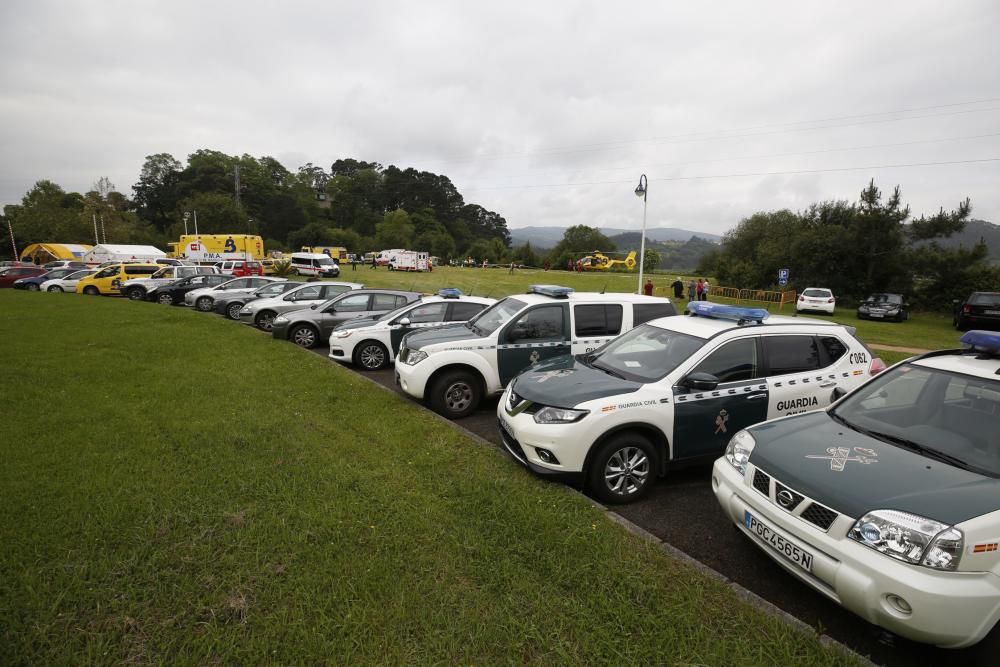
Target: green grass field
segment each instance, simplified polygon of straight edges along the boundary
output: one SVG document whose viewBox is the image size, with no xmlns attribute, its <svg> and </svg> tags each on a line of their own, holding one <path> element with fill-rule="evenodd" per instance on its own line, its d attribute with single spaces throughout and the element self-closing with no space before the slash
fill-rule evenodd
<svg viewBox="0 0 1000 667">
<path fill-rule="evenodd" d="M 236 664 L 258 663 L 631 664 L 846 664 L 850 659 L 746 604 L 726 588 L 620 528 L 582 498 L 532 476 L 495 450 L 478 445 L 406 400 L 386 393 L 325 359 L 213 315 L 118 299 L 5 291 L 0 294 L 5 433 L 0 455 L 0 665 L 105 663 Z"/>
</svg>

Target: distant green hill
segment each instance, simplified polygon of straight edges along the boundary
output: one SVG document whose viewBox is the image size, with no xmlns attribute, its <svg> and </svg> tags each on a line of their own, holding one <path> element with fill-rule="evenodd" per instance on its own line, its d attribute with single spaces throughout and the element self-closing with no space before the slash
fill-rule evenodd
<svg viewBox="0 0 1000 667">
<path fill-rule="evenodd" d="M 948 248 L 956 248 L 960 246 L 970 248 L 983 239 L 989 248 L 989 260 L 995 263 L 1000 262 L 1000 226 L 986 221 L 974 219 L 967 222 L 963 231 L 945 239 L 938 240 L 939 245 Z"/>
<path fill-rule="evenodd" d="M 651 240 L 647 235 L 646 249 L 654 249 L 660 253 L 661 259 L 657 267 L 665 269 L 692 270 L 696 268 L 702 256 L 710 250 L 718 248 L 718 244 L 693 235 L 686 241 L 668 241 L 658 242 Z M 641 234 L 637 232 L 628 232 L 608 237 L 615 244 L 619 252 L 625 252 L 640 249 Z"/>
</svg>

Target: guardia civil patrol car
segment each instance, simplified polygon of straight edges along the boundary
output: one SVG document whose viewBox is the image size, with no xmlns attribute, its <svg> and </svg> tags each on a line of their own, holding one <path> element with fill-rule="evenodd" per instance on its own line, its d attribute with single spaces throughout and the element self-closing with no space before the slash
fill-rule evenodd
<svg viewBox="0 0 1000 667">
<path fill-rule="evenodd" d="M 1000 645 L 1000 334 L 971 330 L 960 339 L 969 349 L 933 352 L 901 362 L 822 411 L 770 421 L 736 432 L 713 470 L 712 486 L 724 511 L 758 547 L 792 575 L 859 616 L 898 635 L 947 648 L 960 648 L 978 643 L 982 664 L 997 665 Z M 955 664 L 973 664 L 964 657 Z"/>
<path fill-rule="evenodd" d="M 550 285 L 531 285 L 527 294 L 507 297 L 462 326 L 410 333 L 404 338 L 395 368 L 397 380 L 404 391 L 417 399 L 425 399 L 434 410 L 448 418 L 461 418 L 475 410 L 483 396 L 499 394 L 513 377 L 532 364 L 567 353 L 578 354 L 594 350 L 615 336 L 651 319 L 677 314 L 669 299 L 641 295 L 614 293 L 577 293 L 572 288 Z"/>
<path fill-rule="evenodd" d="M 769 418 L 823 408 L 831 402 L 834 388 L 852 388 L 886 367 L 854 336 L 854 329 L 831 322 L 798 317 L 770 317 L 766 310 L 728 306 L 704 301 L 688 303 L 689 316 L 666 317 L 639 326 L 589 354 L 559 357 L 539 364 L 517 377 L 503 394 L 497 409 L 501 441 L 513 457 L 537 473 L 583 483 L 598 497 L 608 503 L 632 502 L 648 492 L 653 480 L 674 465 L 712 461 L 720 455 L 734 432 Z"/>
<path fill-rule="evenodd" d="M 360 318 L 346 322 L 335 329 L 329 338 L 330 348 L 329 357 L 334 360 L 354 364 L 365 370 L 380 370 L 394 361 L 404 336 L 412 331 L 449 325 L 460 325 L 495 303 L 496 299 L 463 295 L 459 289 L 447 288 L 439 291 L 437 296 L 429 296 L 391 312 L 374 318 Z"/>
</svg>

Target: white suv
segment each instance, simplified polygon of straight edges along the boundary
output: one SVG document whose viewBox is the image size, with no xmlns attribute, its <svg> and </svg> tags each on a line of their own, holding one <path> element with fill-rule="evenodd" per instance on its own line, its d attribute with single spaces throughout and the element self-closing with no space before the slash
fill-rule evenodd
<svg viewBox="0 0 1000 667">
<path fill-rule="evenodd" d="M 410 333 L 403 340 L 395 368 L 398 381 L 403 390 L 417 399 L 425 399 L 436 412 L 452 419 L 466 416 L 476 409 L 483 396 L 499 394 L 511 379 L 526 368 L 545 359 L 569 353 L 580 354 L 594 350 L 619 334 L 651 319 L 677 314 L 669 299 L 641 295 L 617 293 L 576 293 L 571 288 L 548 285 L 531 285 L 528 294 L 506 297 L 462 326 Z"/>
<path fill-rule="evenodd" d="M 699 316 L 673 316 L 651 321 L 613 340 L 594 354 L 562 357 L 540 364 L 516 378 L 502 397 L 497 412 L 503 445 L 512 456 L 538 474 L 584 483 L 601 500 L 612 503 L 632 502 L 647 493 L 654 479 L 676 465 L 710 462 L 720 455 L 734 432 L 770 418 L 820 409 L 830 404 L 834 388 L 852 388 L 886 367 L 853 335 L 854 329 L 826 321 L 787 317 L 769 317 L 767 311 L 703 302 L 692 302 L 686 307 Z"/>
<path fill-rule="evenodd" d="M 960 339 L 970 349 L 933 352 L 901 362 L 842 398 L 828 409 L 763 423 L 734 433 L 724 455 L 713 464 L 712 486 L 725 514 L 766 554 L 800 581 L 870 622 L 906 638 L 947 648 L 961 648 L 980 642 L 981 663 L 955 656 L 960 664 L 997 664 L 1000 636 L 1000 334 L 971 330 Z"/>
</svg>

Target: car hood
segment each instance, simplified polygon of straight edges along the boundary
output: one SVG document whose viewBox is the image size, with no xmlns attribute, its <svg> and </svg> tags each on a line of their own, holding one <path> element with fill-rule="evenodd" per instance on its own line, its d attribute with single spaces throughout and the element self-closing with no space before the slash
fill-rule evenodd
<svg viewBox="0 0 1000 667">
<path fill-rule="evenodd" d="M 758 442 L 750 457 L 751 462 L 783 484 L 831 508 L 856 519 L 873 510 L 889 509 L 912 513 L 952 525 L 1000 509 L 1000 481 L 935 460 L 857 432 L 833 420 L 825 410 L 757 425 L 749 429 Z M 833 454 L 846 452 L 848 457 L 841 467 L 833 458 Z"/>
<path fill-rule="evenodd" d="M 643 387 L 642 383 L 622 379 L 587 365 L 572 355 L 562 355 L 533 365 L 515 379 L 512 389 L 518 396 L 536 403 L 555 407 L 572 408 L 584 402 L 605 397 L 632 393 Z"/>
<path fill-rule="evenodd" d="M 475 333 L 464 323 L 459 323 L 454 326 L 437 327 L 424 331 L 416 331 L 409 334 L 405 337 L 405 346 L 412 350 L 418 350 L 431 345 L 479 341 L 484 344 L 487 340 Z"/>
</svg>

